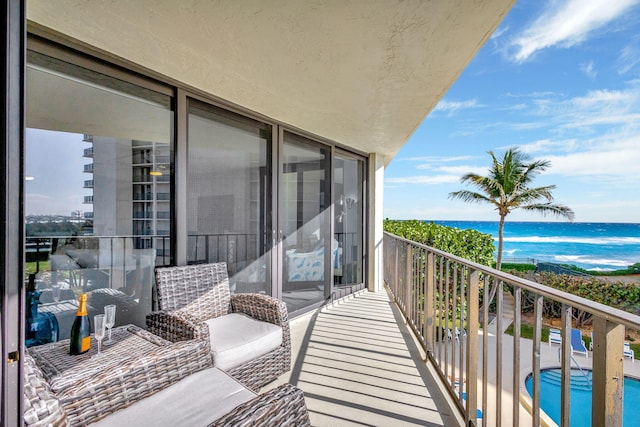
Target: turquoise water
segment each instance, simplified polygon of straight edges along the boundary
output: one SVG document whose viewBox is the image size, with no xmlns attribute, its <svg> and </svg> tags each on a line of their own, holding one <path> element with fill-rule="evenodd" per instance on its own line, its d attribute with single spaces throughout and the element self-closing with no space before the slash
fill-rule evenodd
<svg viewBox="0 0 640 427">
<path fill-rule="evenodd" d="M 507 262 L 509 258 L 531 258 L 541 261 L 575 265 L 585 269 L 606 271 L 625 268 L 640 261 L 640 224 L 610 223 L 527 222 L 512 222 L 506 221 L 504 231 L 504 246 L 503 257 Z M 497 247 L 498 221 L 432 221 L 440 224 L 464 229 L 471 228 L 493 236 Z"/>
<path fill-rule="evenodd" d="M 591 387 L 581 372 L 572 368 L 571 377 L 570 425 L 576 427 L 591 426 Z M 559 425 L 560 421 L 560 368 L 540 370 L 540 408 Z M 640 401 L 640 380 L 625 377 L 624 384 L 623 427 L 640 426 L 640 419 L 637 406 Z M 531 396 L 532 390 L 532 379 L 530 375 L 526 381 L 526 388 Z M 588 370 L 585 372 L 590 380 L 592 372 Z"/>
</svg>

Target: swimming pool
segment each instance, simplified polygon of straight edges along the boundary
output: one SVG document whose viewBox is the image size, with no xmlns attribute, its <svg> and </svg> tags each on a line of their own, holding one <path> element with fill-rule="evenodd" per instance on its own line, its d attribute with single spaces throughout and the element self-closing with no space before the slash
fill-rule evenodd
<svg viewBox="0 0 640 427">
<path fill-rule="evenodd" d="M 591 426 L 591 382 L 592 370 L 583 370 L 587 377 L 577 369 L 571 369 L 571 378 L 570 425 L 576 427 Z M 540 379 L 540 408 L 559 425 L 560 421 L 560 384 L 561 372 L 560 368 L 541 370 Z M 640 402 L 640 380 L 625 377 L 624 384 L 624 402 L 636 402 L 635 406 L 631 404 L 623 405 L 623 426 L 628 427 L 640 425 L 637 402 Z M 530 374 L 525 382 L 526 388 L 530 395 L 532 394 L 532 378 Z"/>
</svg>

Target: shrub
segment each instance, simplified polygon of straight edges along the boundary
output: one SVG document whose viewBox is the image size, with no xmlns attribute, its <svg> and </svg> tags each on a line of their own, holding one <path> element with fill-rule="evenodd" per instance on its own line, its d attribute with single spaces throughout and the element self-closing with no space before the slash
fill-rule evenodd
<svg viewBox="0 0 640 427">
<path fill-rule="evenodd" d="M 610 282 L 594 277 L 562 275 L 546 272 L 536 274 L 536 281 L 541 284 L 612 307 L 617 308 L 640 316 L 640 287 L 634 284 L 620 281 L 616 282 Z M 557 318 L 561 317 L 562 304 L 545 298 L 543 304 L 543 316 L 549 318 Z M 535 293 L 523 290 L 522 297 L 522 312 L 532 312 L 535 300 Z M 592 315 L 579 309 L 574 309 L 572 314 L 578 326 L 590 323 Z M 511 273 L 520 277 L 524 276 L 522 272 L 512 271 Z"/>
<path fill-rule="evenodd" d="M 433 223 L 417 220 L 393 220 L 385 219 L 384 224 L 384 230 L 392 234 L 445 251 L 453 255 L 487 266 L 491 266 L 493 261 L 493 254 L 495 249 L 492 236 L 472 229 L 461 229 L 444 226 Z"/>
</svg>

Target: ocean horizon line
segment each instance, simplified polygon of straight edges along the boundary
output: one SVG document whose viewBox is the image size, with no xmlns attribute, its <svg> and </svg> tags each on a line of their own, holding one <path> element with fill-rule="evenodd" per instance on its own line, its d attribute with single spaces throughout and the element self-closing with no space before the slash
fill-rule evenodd
<svg viewBox="0 0 640 427">
<path fill-rule="evenodd" d="M 584 221 L 550 220 L 515 220 L 511 221 L 506 219 L 505 224 L 514 223 L 548 223 L 571 224 L 610 224 L 633 225 L 640 225 L 640 222 L 628 222 L 612 221 L 608 222 L 600 221 Z M 464 222 L 499 223 L 499 220 L 475 220 L 467 219 L 463 220 L 455 219 L 418 219 L 419 221 L 432 222 Z M 414 220 L 416 219 L 399 219 L 399 221 L 407 221 Z"/>
</svg>

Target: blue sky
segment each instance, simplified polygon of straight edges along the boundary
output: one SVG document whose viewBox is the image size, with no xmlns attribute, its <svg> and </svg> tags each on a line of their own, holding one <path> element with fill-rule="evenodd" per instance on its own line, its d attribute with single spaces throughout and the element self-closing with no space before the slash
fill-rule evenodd
<svg viewBox="0 0 640 427">
<path fill-rule="evenodd" d="M 386 169 L 384 215 L 393 219 L 460 220 L 497 220 L 497 214 L 490 205 L 470 204 L 447 198 L 450 192 L 465 189 L 476 190 L 461 183 L 459 178 L 469 171 L 485 175 L 490 164 L 489 149 L 499 155 L 509 147 L 518 147 L 533 159 L 547 159 L 552 166 L 534 180 L 534 186 L 555 185 L 554 200 L 575 210 L 577 222 L 640 222 L 640 0 L 575 0 L 559 1 L 519 0 L 492 36 Z M 559 219 L 532 213 L 515 211 L 507 217 L 507 221 L 538 221 Z"/>
</svg>

